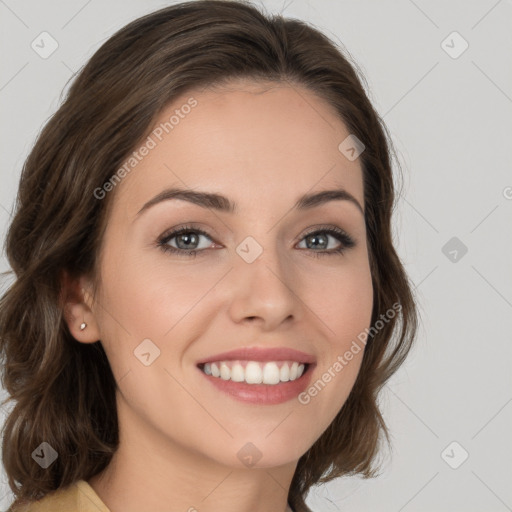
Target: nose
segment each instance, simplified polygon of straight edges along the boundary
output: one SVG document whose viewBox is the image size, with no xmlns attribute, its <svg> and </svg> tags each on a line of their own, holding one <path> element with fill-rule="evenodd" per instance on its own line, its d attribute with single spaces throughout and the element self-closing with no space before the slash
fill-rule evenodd
<svg viewBox="0 0 512 512">
<path fill-rule="evenodd" d="M 229 312 L 232 319 L 235 323 L 260 323 L 263 330 L 272 330 L 277 328 L 283 323 L 300 319 L 302 304 L 294 287 L 294 280 L 297 287 L 297 277 L 293 272 L 293 268 L 284 261 L 280 260 L 276 252 L 266 248 L 258 258 L 250 264 L 237 255 L 229 284 L 231 292 Z"/>
</svg>

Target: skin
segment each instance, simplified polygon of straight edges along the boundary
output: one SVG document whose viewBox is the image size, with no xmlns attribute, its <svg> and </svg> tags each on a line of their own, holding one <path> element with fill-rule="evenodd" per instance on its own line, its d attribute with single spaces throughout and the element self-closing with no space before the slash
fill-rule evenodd
<svg viewBox="0 0 512 512">
<path fill-rule="evenodd" d="M 311 383 L 315 383 L 370 323 L 373 294 L 363 213 L 349 200 L 332 201 L 303 212 L 291 210 L 301 194 L 342 187 L 353 195 L 364 209 L 361 160 L 348 161 L 337 148 L 350 133 L 330 106 L 307 89 L 294 85 L 261 83 L 239 80 L 225 87 L 187 93 L 170 104 L 156 121 L 156 127 L 193 96 L 199 104 L 117 185 L 100 256 L 101 288 L 94 301 L 87 292 L 92 284 L 84 276 L 72 286 L 85 292 L 81 299 L 69 303 L 68 327 L 79 343 L 102 342 L 118 385 L 117 402 L 121 444 L 108 467 L 88 481 L 112 512 L 135 512 L 158 510 L 189 510 L 239 512 L 285 511 L 288 491 L 299 458 L 314 444 L 340 410 L 354 383 L 362 361 L 363 349 L 305 406 L 296 399 L 277 405 L 256 405 L 239 402 L 214 388 L 196 368 L 199 359 L 241 346 L 294 347 L 318 358 Z M 156 204 L 135 220 L 144 203 L 172 185 L 223 194 L 238 204 L 238 213 L 217 212 L 176 198 Z M 156 240 L 169 229 L 193 222 L 211 236 L 198 239 L 204 255 L 182 256 L 162 252 Z M 346 231 L 357 243 L 343 253 L 314 257 L 322 248 L 306 247 L 305 230 L 318 225 L 336 226 Z M 263 253 L 249 265 L 234 249 L 249 235 L 261 245 Z M 146 367 L 134 355 L 135 348 L 147 337 L 159 348 L 161 355 Z M 250 469 L 239 460 L 236 453 L 250 441 L 263 455 Z M 330 250 L 341 242 L 326 234 Z M 78 329 L 84 319 L 88 328 Z M 167 244 L 177 245 L 176 237 Z"/>
</svg>

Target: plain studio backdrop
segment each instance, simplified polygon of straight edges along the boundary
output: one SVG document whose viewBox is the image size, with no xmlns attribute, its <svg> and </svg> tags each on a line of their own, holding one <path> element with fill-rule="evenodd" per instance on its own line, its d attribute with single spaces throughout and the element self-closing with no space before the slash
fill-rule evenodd
<svg viewBox="0 0 512 512">
<path fill-rule="evenodd" d="M 375 479 L 344 478 L 313 489 L 307 500 L 314 511 L 380 512 L 497 512 L 512 510 L 512 371 L 512 268 L 511 262 L 512 178 L 512 0 L 452 1 L 401 0 L 397 1 L 272 0 L 262 2 L 266 10 L 305 20 L 320 29 L 348 50 L 368 81 L 370 99 L 390 130 L 404 173 L 403 191 L 394 214 L 394 231 L 399 253 L 416 288 L 422 322 L 415 350 L 382 392 L 382 405 L 393 439 L 393 453 L 384 452 L 383 475 Z M 101 44 L 114 32 L 137 17 L 173 3 L 153 0 L 74 0 L 68 1 L 0 0 L 2 59 L 0 82 L 0 146 L 0 231 L 3 242 L 15 199 L 21 167 L 44 123 L 59 107 L 62 89 Z M 0 470 L 0 510 L 5 510 L 13 499 L 4 472 Z M 10 268 L 2 252 L 0 272 Z M 6 411 L 0 411 L 2 424 Z M 0 283 L 4 290 L 9 281 Z"/>
</svg>

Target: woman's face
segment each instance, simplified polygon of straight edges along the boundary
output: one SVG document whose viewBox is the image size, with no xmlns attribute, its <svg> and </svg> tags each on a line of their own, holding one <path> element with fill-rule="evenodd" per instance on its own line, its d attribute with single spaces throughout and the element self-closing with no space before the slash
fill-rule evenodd
<svg viewBox="0 0 512 512">
<path fill-rule="evenodd" d="M 350 134 L 329 106 L 306 89 L 295 86 L 238 81 L 228 88 L 185 94 L 162 112 L 149 139 L 142 141 L 130 171 L 115 188 L 115 195 L 100 258 L 101 287 L 92 309 L 100 337 L 118 385 L 118 407 L 121 430 L 163 453 L 180 448 L 229 466 L 271 467 L 296 461 L 327 428 L 348 397 L 361 365 L 363 350 L 344 358 L 361 332 L 370 325 L 373 293 L 365 233 L 364 202 L 361 161 L 347 159 L 338 147 Z M 302 355 L 272 353 L 266 358 L 277 363 L 263 366 L 258 355 L 249 354 L 235 370 L 233 361 L 222 365 L 225 378 L 233 368 L 234 381 L 207 375 L 197 363 L 218 360 L 217 355 L 240 348 L 295 349 L 308 355 L 313 362 L 298 381 L 278 384 L 235 383 L 235 379 L 259 380 L 258 368 L 270 379 L 290 377 L 281 360 L 300 363 Z M 184 195 L 146 205 L 169 188 L 225 196 L 220 202 L 197 196 L 188 201 Z M 343 190 L 354 198 L 311 201 L 301 208 L 295 206 L 300 197 L 328 190 Z M 189 233 L 171 236 L 170 231 L 186 226 Z M 228 201 L 236 205 L 234 211 L 222 207 Z M 342 371 L 333 370 L 342 357 Z M 318 380 L 317 392 L 307 393 Z M 257 362 L 245 368 L 247 359 Z"/>
</svg>

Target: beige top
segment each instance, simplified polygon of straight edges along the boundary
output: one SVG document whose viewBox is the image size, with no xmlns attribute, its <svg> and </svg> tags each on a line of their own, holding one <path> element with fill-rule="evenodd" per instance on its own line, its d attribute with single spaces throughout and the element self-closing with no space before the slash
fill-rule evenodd
<svg viewBox="0 0 512 512">
<path fill-rule="evenodd" d="M 104 504 L 94 490 L 85 480 L 80 480 L 65 488 L 60 489 L 48 494 L 41 499 L 15 509 L 10 509 L 6 512 L 110 512 L 106 505 Z M 286 512 L 293 512 L 288 504 Z"/>
<path fill-rule="evenodd" d="M 94 490 L 85 480 L 80 480 L 64 488 L 60 489 L 48 494 L 41 499 L 37 501 L 8 510 L 7 512 L 110 512 L 106 505 L 104 504 Z"/>
</svg>

